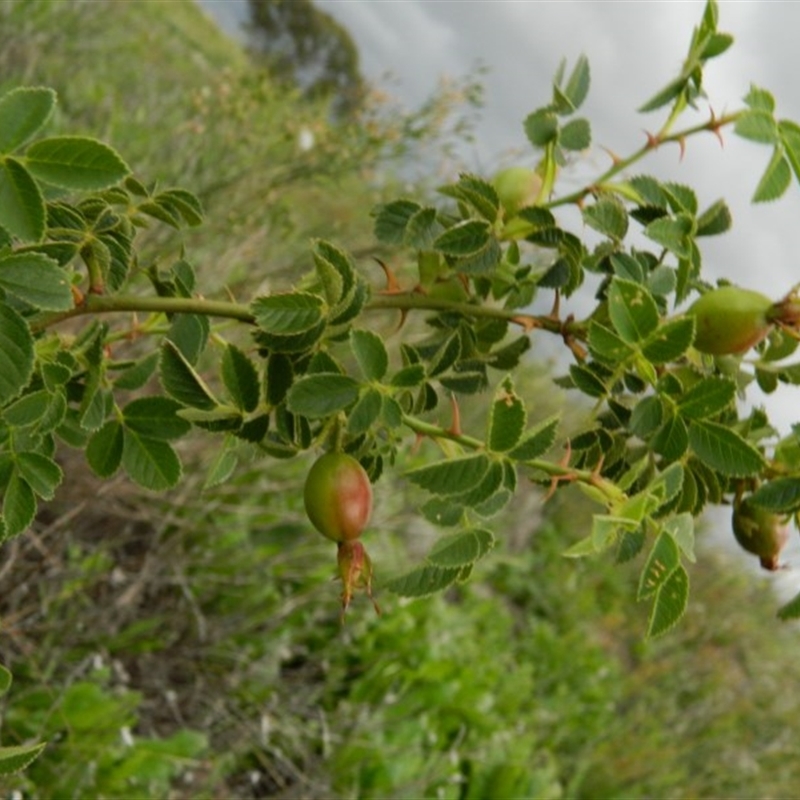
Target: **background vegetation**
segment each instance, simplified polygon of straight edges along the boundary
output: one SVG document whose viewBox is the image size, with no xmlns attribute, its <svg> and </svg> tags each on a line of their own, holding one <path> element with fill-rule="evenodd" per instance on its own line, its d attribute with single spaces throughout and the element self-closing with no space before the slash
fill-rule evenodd
<svg viewBox="0 0 800 800">
<path fill-rule="evenodd" d="M 245 465 L 225 486 L 203 490 L 211 441 L 194 440 L 184 481 L 172 497 L 145 496 L 121 479 L 99 483 L 78 460 L 64 465 L 68 483 L 27 534 L 4 545 L 0 565 L 0 661 L 14 672 L 14 685 L 3 699 L 1 741 L 6 745 L 49 739 L 42 758 L 2 787 L 7 796 L 34 797 L 532 798 L 667 797 L 786 797 L 796 795 L 797 629 L 777 622 L 767 580 L 741 575 L 735 556 L 707 552 L 692 572 L 693 600 L 682 626 L 664 640 L 643 644 L 645 609 L 633 619 L 625 609 L 635 591 L 635 577 L 610 564 L 564 561 L 560 553 L 585 534 L 579 496 L 561 493 L 544 507 L 535 487 L 516 500 L 496 527 L 507 534 L 470 583 L 435 598 L 408 603 L 380 596 L 385 615 L 377 619 L 361 597 L 340 628 L 330 545 L 312 531 L 302 512 L 300 489 L 307 462 Z M 446 143 L 464 132 L 477 91 L 468 82 L 441 93 L 422 109 L 405 116 L 371 94 L 347 117 L 332 121 L 326 101 L 271 75 L 221 35 L 191 2 L 135 3 L 6 1 L 0 4 L 0 91 L 21 84 L 54 86 L 61 100 L 57 128 L 104 138 L 125 155 L 137 174 L 189 187 L 203 198 L 209 222 L 198 232 L 153 236 L 152 253 L 188 248 L 208 292 L 288 285 L 303 264 L 312 235 L 341 241 L 360 259 L 376 255 L 368 209 L 395 188 L 407 156 L 446 160 Z M 425 545 L 428 533 L 411 513 L 420 501 L 412 487 L 381 481 L 368 545 L 379 570 L 392 571 Z M 542 398 L 542 365 L 532 361 L 519 393 Z M 562 400 L 550 395 L 537 411 L 544 419 Z"/>
</svg>

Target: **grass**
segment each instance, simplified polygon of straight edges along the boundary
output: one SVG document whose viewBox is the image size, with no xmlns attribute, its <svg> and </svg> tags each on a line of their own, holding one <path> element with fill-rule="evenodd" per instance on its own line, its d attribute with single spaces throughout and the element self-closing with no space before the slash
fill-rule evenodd
<svg viewBox="0 0 800 800">
<path fill-rule="evenodd" d="M 120 479 L 100 483 L 73 453 L 62 462 L 69 480 L 29 533 L 4 545 L 0 567 L 0 658 L 16 675 L 1 715 L 4 746 L 44 737 L 51 743 L 39 761 L 1 788 L 33 798 L 104 797 L 458 798 L 792 797 L 800 774 L 794 754 L 797 707 L 796 629 L 777 622 L 768 582 L 741 575 L 734 559 L 701 542 L 690 610 L 678 630 L 656 643 L 643 643 L 647 609 L 635 604 L 635 568 L 562 559 L 563 550 L 582 535 L 589 513 L 576 494 L 559 492 L 544 508 L 533 486 L 495 521 L 502 540 L 469 583 L 434 598 L 404 603 L 381 591 L 379 584 L 435 535 L 413 512 L 420 496 L 399 480 L 381 480 L 376 489 L 376 516 L 366 540 L 377 566 L 382 618 L 359 596 L 340 627 L 333 546 L 310 531 L 299 498 L 308 461 L 245 461 L 229 483 L 202 491 L 215 440 L 198 436 L 184 453 L 187 475 L 178 490 L 166 497 L 144 496 Z M 291 281 L 313 235 L 337 239 L 364 258 L 372 253 L 368 208 L 390 190 L 400 148 L 384 146 L 401 121 L 389 114 L 377 129 L 331 127 L 322 106 L 305 105 L 254 70 L 190 3 L 1 3 L 0 28 L 10 46 L 0 53 L 3 83 L 48 83 L 63 98 L 57 127 L 110 139 L 142 175 L 199 191 L 208 209 L 209 224 L 183 239 L 150 239 L 152 253 L 178 253 L 183 246 L 198 265 L 201 286 L 245 292 Z M 525 395 L 543 398 L 541 370 L 534 365 L 517 383 Z M 296 149 L 302 127 L 313 129 L 320 147 L 305 154 Z M 541 399 L 536 412 L 546 417 L 564 398 Z"/>
<path fill-rule="evenodd" d="M 444 596 L 404 604 L 381 594 L 384 616 L 377 619 L 366 601 L 354 604 L 345 628 L 339 628 L 331 547 L 309 532 L 297 503 L 303 464 L 253 471 L 200 500 L 191 483 L 156 516 L 131 497 L 137 516 L 114 503 L 61 525 L 17 541 L 2 589 L 6 630 L 2 658 L 17 675 L 3 729 L 6 742 L 37 733 L 55 741 L 28 773 L 40 797 L 56 797 L 83 784 L 108 794 L 108 784 L 67 782 L 63 765 L 83 763 L 80 753 L 103 753 L 121 773 L 131 769 L 118 739 L 126 722 L 142 745 L 178 741 L 190 755 L 180 758 L 164 744 L 165 758 L 192 796 L 395 797 L 424 796 L 469 797 L 779 797 L 798 778 L 792 758 L 796 700 L 782 690 L 800 677 L 792 653 L 796 631 L 773 620 L 774 602 L 761 585 L 737 575 L 729 557 L 703 553 L 703 567 L 693 571 L 694 602 L 679 630 L 661 642 L 643 645 L 644 609 L 631 608 L 634 575 L 606 563 L 577 565 L 559 558 L 567 535 L 556 518 L 533 530 L 526 526 L 531 503 L 512 509 L 497 527 L 518 529 L 469 584 Z M 110 726 L 99 729 L 63 713 L 63 697 L 79 691 L 90 721 L 102 713 Z M 368 543 L 385 574 L 401 531 L 396 527 Z M 158 796 L 165 783 L 154 781 L 149 796 Z M 400 509 L 414 498 L 393 498 Z"/>
</svg>

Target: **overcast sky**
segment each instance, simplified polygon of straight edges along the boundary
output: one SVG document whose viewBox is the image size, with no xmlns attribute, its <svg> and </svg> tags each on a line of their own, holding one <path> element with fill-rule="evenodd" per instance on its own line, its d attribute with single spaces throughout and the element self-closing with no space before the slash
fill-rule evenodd
<svg viewBox="0 0 800 800">
<path fill-rule="evenodd" d="M 602 171 L 609 163 L 601 144 L 624 157 L 644 141 L 643 129 L 656 129 L 664 119 L 663 112 L 641 115 L 634 110 L 677 74 L 704 7 L 702 0 L 650 2 L 543 0 L 318 0 L 317 4 L 343 24 L 357 42 L 364 76 L 383 85 L 411 109 L 434 93 L 441 76 L 465 77 L 480 63 L 490 70 L 483 77 L 485 103 L 474 144 L 462 152 L 467 166 L 488 175 L 502 163 L 535 163 L 536 155 L 527 144 L 521 122 L 530 111 L 549 100 L 551 76 L 563 57 L 571 65 L 581 53 L 589 58 L 593 86 L 581 112 L 592 121 L 593 146 L 580 169 Z M 770 155 L 767 148 L 742 141 L 727 131 L 723 148 L 712 134 L 690 142 L 684 160 L 680 163 L 676 147 L 667 147 L 633 169 L 693 185 L 704 207 L 725 196 L 734 214 L 734 230 L 704 242 L 704 265 L 710 278 L 726 276 L 777 299 L 800 279 L 796 255 L 800 238 L 800 186 L 794 184 L 786 197 L 776 203 L 754 206 L 748 202 Z M 705 69 L 705 86 L 714 109 L 719 113 L 738 107 L 751 82 L 774 92 L 779 115 L 800 120 L 800 50 L 795 43 L 800 24 L 800 2 L 721 0 L 719 29 L 735 36 L 735 46 Z M 203 6 L 224 17 L 230 32 L 247 16 L 247 0 L 201 0 Z M 800 401 L 793 397 L 775 408 L 784 429 L 795 420 Z M 702 113 L 707 114 L 708 104 L 701 102 Z"/>
<path fill-rule="evenodd" d="M 677 74 L 694 27 L 703 12 L 704 2 L 569 2 L 526 2 L 505 0 L 318 0 L 318 5 L 340 20 L 351 32 L 358 45 L 365 74 L 375 79 L 390 71 L 400 83 L 390 85 L 411 104 L 420 102 L 434 90 L 440 75 L 464 76 L 480 61 L 490 69 L 484 78 L 485 106 L 469 165 L 490 171 L 516 153 L 516 161 L 534 163 L 535 155 L 527 146 L 521 122 L 531 110 L 549 100 L 551 76 L 563 57 L 571 64 L 582 53 L 588 57 L 592 72 L 592 89 L 582 112 L 592 121 L 594 147 L 587 160 L 603 169 L 608 163 L 600 144 L 623 156 L 642 144 L 644 128 L 656 128 L 664 118 L 660 113 L 640 115 L 634 110 Z M 724 153 L 711 135 L 691 144 L 683 163 L 679 165 L 676 148 L 666 148 L 651 162 L 636 167 L 695 184 L 705 204 L 725 195 L 733 209 L 739 229 L 713 243 L 713 253 L 720 263 L 709 264 L 719 276 L 733 269 L 741 281 L 757 288 L 760 284 L 780 293 L 800 278 L 793 262 L 797 244 L 791 241 L 800 213 L 800 189 L 795 188 L 789 201 L 755 209 L 748 202 L 769 156 L 768 149 L 748 144 L 727 134 Z M 705 70 L 707 91 L 717 113 L 737 107 L 751 82 L 774 91 L 780 114 L 800 119 L 800 53 L 794 41 L 800 26 L 800 2 L 721 2 L 720 29 L 735 35 L 735 47 Z M 772 278 L 765 284 L 765 263 Z"/>
<path fill-rule="evenodd" d="M 480 62 L 490 70 L 484 77 L 485 102 L 475 144 L 463 153 L 469 167 L 490 173 L 500 164 L 536 161 L 522 131 L 522 120 L 533 109 L 550 99 L 550 77 L 564 56 L 570 64 L 582 53 L 588 57 L 592 72 L 592 89 L 582 111 L 593 124 L 593 148 L 585 160 L 601 169 L 608 163 L 600 144 L 623 156 L 643 142 L 643 128 L 655 129 L 663 119 L 663 114 L 638 115 L 634 110 L 677 73 L 705 3 L 696 0 L 653 2 L 539 0 L 317 0 L 317 4 L 344 24 L 358 45 L 363 73 L 379 83 L 388 72 L 394 79 L 384 85 L 411 108 L 433 94 L 441 76 L 464 77 Z M 707 263 L 714 275 L 733 274 L 744 284 L 779 294 L 800 278 L 795 261 L 797 223 L 800 219 L 800 189 L 796 186 L 778 203 L 754 207 L 748 201 L 769 158 L 768 149 L 744 142 L 727 133 L 724 152 L 713 136 L 691 142 L 685 159 L 679 165 L 676 148 L 666 148 L 635 171 L 650 171 L 695 185 L 705 206 L 724 195 L 734 211 L 735 230 L 715 241 L 709 241 Z M 800 2 L 721 0 L 720 29 L 734 35 L 736 42 L 728 53 L 708 65 L 705 76 L 707 91 L 717 113 L 737 107 L 752 82 L 775 93 L 780 115 L 800 120 L 800 52 L 795 43 L 800 24 Z M 203 5 L 226 17 L 230 31 L 246 16 L 247 0 L 203 0 Z"/>
</svg>

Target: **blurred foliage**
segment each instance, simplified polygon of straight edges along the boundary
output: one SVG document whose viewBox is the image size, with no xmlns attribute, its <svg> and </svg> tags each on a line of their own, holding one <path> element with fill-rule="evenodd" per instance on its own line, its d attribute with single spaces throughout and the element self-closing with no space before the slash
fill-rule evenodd
<svg viewBox="0 0 800 800">
<path fill-rule="evenodd" d="M 423 106 L 407 112 L 383 90 L 369 89 L 355 114 L 334 122 L 328 97 L 302 102 L 303 89 L 274 82 L 264 68 L 253 64 L 241 47 L 224 37 L 192 0 L 145 4 L 48 0 L 0 0 L 0 34 L 8 45 L 0 50 L 0 92 L 21 84 L 51 86 L 59 95 L 59 109 L 52 132 L 98 136 L 123 153 L 134 172 L 167 185 L 189 185 L 205 205 L 206 219 L 200 230 L 178 233 L 155 232 L 152 252 L 163 259 L 170 243 L 176 252 L 190 246 L 205 291 L 241 288 L 243 294 L 287 284 L 311 263 L 307 242 L 314 237 L 345 240 L 355 257 L 376 253 L 371 220 L 362 210 L 388 198 L 407 177 L 405 164 L 414 162 L 431 181 L 438 177 L 430 165 L 470 132 L 473 109 L 480 103 L 480 87 L 472 80 L 444 82 Z"/>
<path fill-rule="evenodd" d="M 636 577 L 613 564 L 564 561 L 558 555 L 585 533 L 591 516 L 576 493 L 558 494 L 542 511 L 537 493 L 522 493 L 497 523 L 507 533 L 496 557 L 480 568 L 482 579 L 421 602 L 381 599 L 385 616 L 376 619 L 364 601 L 341 629 L 331 587 L 331 545 L 311 532 L 300 503 L 304 461 L 244 467 L 230 484 L 203 493 L 199 469 L 169 498 L 144 497 L 121 479 L 99 483 L 75 461 L 63 464 L 68 482 L 28 535 L 5 544 L 0 565 L 0 661 L 15 672 L 14 688 L 2 701 L 2 743 L 8 746 L 46 737 L 51 743 L 29 770 L 0 784 L 3 792 L 32 798 L 107 797 L 459 798 L 786 797 L 796 792 L 795 725 L 796 629 L 772 619 L 775 604 L 763 580 L 740 576 L 725 554 L 706 553 L 694 572 L 694 600 L 679 630 L 662 642 L 641 643 L 644 616 L 630 615 Z M 356 125 L 333 126 L 324 103 L 300 103 L 298 93 L 272 84 L 189 3 L 107 3 L 6 1 L 0 4 L 0 84 L 47 83 L 59 89 L 62 126 L 109 138 L 150 174 L 197 188 L 209 209 L 210 224 L 190 242 L 209 283 L 280 281 L 306 250 L 306 238 L 324 229 L 367 249 L 369 223 L 362 212 L 384 189 L 378 175 L 391 174 L 411 147 L 440 146 L 455 131 L 444 113 L 462 93 L 444 94 L 410 118 L 377 106 Z M 382 482 L 369 541 L 381 563 L 401 566 L 429 543 L 424 523 L 410 513 L 420 505 L 420 490 Z M 544 418 L 562 399 L 545 393 L 540 365 L 520 377 L 520 391 L 542 398 L 538 411 Z M 194 464 L 214 457 L 207 439 L 183 455 Z M 255 194 L 264 197 L 263 216 L 242 213 Z M 316 139 L 308 152 L 298 146 L 306 125 Z M 263 123 L 243 131 L 243 118 Z M 248 242 L 232 252 L 230 241 Z"/>
<path fill-rule="evenodd" d="M 15 672 L 15 688 L 2 723 L 5 744 L 50 736 L 52 743 L 26 774 L 9 785 L 38 797 L 103 796 L 163 796 L 168 783 L 176 797 L 461 797 L 787 797 L 798 776 L 792 754 L 796 703 L 789 689 L 800 676 L 793 654 L 795 631 L 769 616 L 774 604 L 762 581 L 738 575 L 729 556 L 706 553 L 696 576 L 697 599 L 677 633 L 655 644 L 641 643 L 641 620 L 627 611 L 636 580 L 611 563 L 589 566 L 558 558 L 591 517 L 577 497 L 555 497 L 542 524 L 536 495 L 521 499 L 499 520 L 509 536 L 475 582 L 424 601 L 404 602 L 379 591 L 385 614 L 377 619 L 362 598 L 342 629 L 331 589 L 331 544 L 310 532 L 298 499 L 305 464 L 297 459 L 278 468 L 255 465 L 225 487 L 201 494 L 196 477 L 167 502 L 144 504 L 119 480 L 91 495 L 91 485 L 72 484 L 67 497 L 81 505 L 54 507 L 33 536 L 15 540 L 7 551 L 0 587 L 5 632 L 0 657 Z M 383 486 L 368 544 L 383 565 L 396 562 L 427 535 L 411 517 L 417 489 Z M 714 624 L 717 608 L 747 609 Z"/>
<path fill-rule="evenodd" d="M 315 6 L 311 0 L 247 0 L 251 19 L 248 28 L 251 49 L 265 61 L 273 76 L 302 88 L 306 97 L 332 97 L 334 112 L 339 116 L 355 111 L 364 95 L 365 85 L 359 67 L 359 56 L 356 46 L 349 33 L 331 16 Z"/>
</svg>

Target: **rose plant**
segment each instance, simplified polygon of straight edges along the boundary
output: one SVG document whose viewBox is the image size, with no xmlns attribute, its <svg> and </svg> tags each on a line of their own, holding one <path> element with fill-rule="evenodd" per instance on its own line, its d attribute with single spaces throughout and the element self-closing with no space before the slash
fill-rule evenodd
<svg viewBox="0 0 800 800">
<path fill-rule="evenodd" d="M 687 604 L 696 518 L 708 504 L 734 504 L 745 481 L 748 506 L 788 518 L 800 510 L 800 425 L 781 439 L 761 408 L 742 412 L 736 402 L 754 380 L 765 393 L 800 383 L 800 363 L 790 362 L 797 348 L 800 297 L 792 291 L 776 302 L 741 287 L 713 288 L 703 277 L 702 242 L 729 229 L 732 218 L 723 199 L 704 206 L 692 187 L 641 173 L 638 166 L 657 148 L 727 131 L 771 149 L 754 201 L 776 200 L 800 174 L 800 125 L 777 117 L 774 97 L 751 86 L 741 108 L 680 127 L 684 114 L 702 101 L 705 64 L 727 51 L 733 39 L 717 29 L 718 6 L 708 1 L 680 73 L 640 108 L 641 112 L 667 111 L 662 123 L 633 154 L 619 158 L 578 190 L 561 191 L 560 177 L 592 140 L 590 122 L 577 114 L 590 88 L 589 60 L 557 70 L 549 101 L 524 119 L 524 132 L 540 158 L 534 171 L 511 168 L 492 180 L 466 173 L 439 189 L 440 200 L 401 198 L 374 209 L 374 235 L 386 254 L 386 287 L 374 283 L 375 265 L 358 265 L 342 245 L 319 239 L 311 248 L 309 271 L 293 286 L 243 302 L 204 298 L 188 257 L 145 264 L 139 258 L 139 231 L 155 223 L 176 227 L 201 225 L 203 208 L 187 189 L 154 187 L 135 177 L 113 147 L 85 136 L 42 136 L 57 99 L 46 87 L 17 87 L 0 98 L 0 531 L 5 539 L 22 534 L 34 518 L 39 501 L 52 499 L 62 478 L 58 448 L 83 448 L 92 471 L 106 479 L 121 469 L 142 487 L 164 491 L 180 481 L 181 463 L 173 443 L 195 427 L 217 434 L 222 442 L 206 483 L 221 483 L 235 470 L 240 446 L 276 459 L 335 451 L 310 470 L 306 502 L 312 524 L 337 543 L 345 607 L 357 589 L 371 591 L 372 565 L 359 538 L 370 512 L 371 487 L 411 441 L 422 436 L 441 445 L 442 458 L 406 471 L 403 478 L 428 494 L 419 512 L 445 531 L 418 567 L 383 580 L 381 588 L 408 596 L 422 596 L 464 580 L 495 543 L 492 519 L 525 481 L 539 483 L 548 494 L 574 483 L 598 505 L 589 531 L 565 552 L 572 558 L 612 552 L 620 563 L 642 558 L 639 598 L 652 604 L 648 634 L 659 635 L 677 623 Z M 556 416 L 529 426 L 527 400 L 516 388 L 514 373 L 538 336 L 558 336 L 571 363 L 557 385 L 589 398 L 581 430 L 566 439 Z M 457 418 L 443 424 L 441 405 L 467 395 L 486 396 L 483 432 L 464 431 Z M 388 315 L 424 317 L 425 334 L 380 336 L 375 323 Z M 582 320 L 565 311 L 589 274 L 600 278 L 592 312 Z M 561 209 L 575 205 L 599 242 L 591 246 L 562 220 Z M 355 511 L 346 510 L 333 459 L 357 480 Z M 552 298 L 551 314 L 531 314 L 531 302 L 541 296 Z M 238 321 L 249 336 L 237 339 L 216 321 Z M 800 616 L 800 597 L 781 609 L 784 617 Z M 645 249 L 628 243 L 634 229 L 649 243 Z"/>
</svg>

